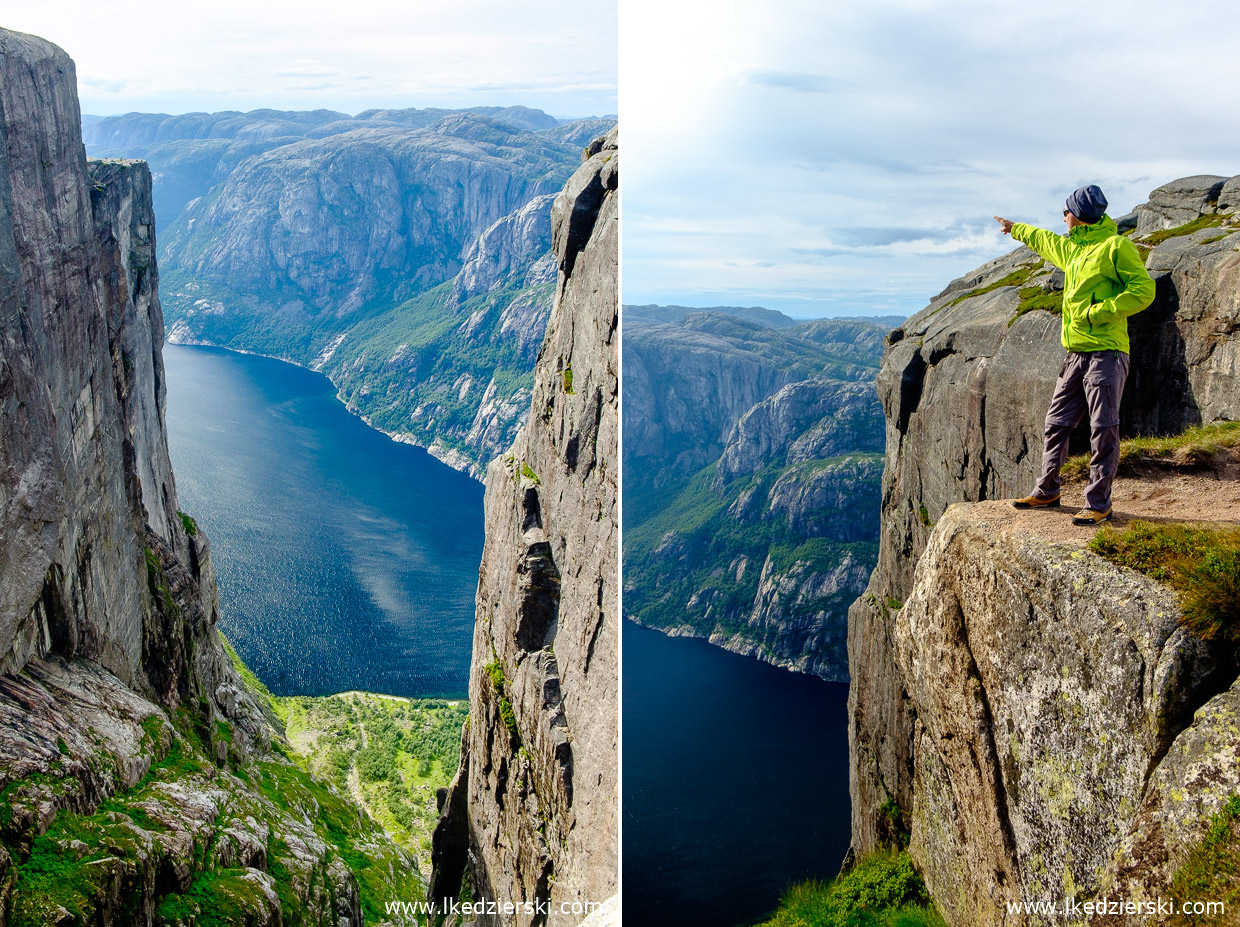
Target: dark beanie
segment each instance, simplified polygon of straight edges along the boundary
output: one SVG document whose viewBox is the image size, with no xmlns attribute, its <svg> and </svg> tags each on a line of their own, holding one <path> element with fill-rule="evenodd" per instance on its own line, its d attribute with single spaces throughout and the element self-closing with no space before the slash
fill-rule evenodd
<svg viewBox="0 0 1240 927">
<path fill-rule="evenodd" d="M 1102 218 L 1106 210 L 1108 202 L 1098 185 L 1089 185 L 1076 190 L 1067 198 L 1066 206 L 1071 213 L 1087 224 L 1094 224 Z"/>
</svg>

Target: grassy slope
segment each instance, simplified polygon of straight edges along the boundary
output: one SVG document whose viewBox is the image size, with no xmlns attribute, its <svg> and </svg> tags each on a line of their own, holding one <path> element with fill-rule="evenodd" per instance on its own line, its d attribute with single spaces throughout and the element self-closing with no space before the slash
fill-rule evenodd
<svg viewBox="0 0 1240 927">
<path fill-rule="evenodd" d="M 218 866 L 215 848 L 234 826 L 246 831 L 256 821 L 271 825 L 264 864 L 274 881 L 286 924 L 317 923 L 325 912 L 306 909 L 298 895 L 296 854 L 282 837 L 287 819 L 309 821 L 318 838 L 353 871 L 361 889 L 362 907 L 369 923 L 380 923 L 386 900 L 421 898 L 424 883 L 416 871 L 410 870 L 374 822 L 279 751 L 269 758 L 243 764 L 230 749 L 227 761 L 219 766 L 212 760 L 215 744 L 232 742 L 232 733 L 224 723 L 214 732 L 202 731 L 188 711 L 181 711 L 170 726 L 156 714 L 144 722 L 146 748 L 157 757 L 148 773 L 132 788 L 114 795 L 88 814 L 58 813 L 44 834 L 33 837 L 30 853 L 15 867 L 15 888 L 8 923 L 12 927 L 43 927 L 62 909 L 74 924 L 94 922 L 106 896 L 118 897 L 120 916 L 137 916 L 146 888 L 138 860 L 179 858 L 184 846 L 159 851 L 161 835 L 169 834 L 187 794 L 225 795 L 211 827 L 195 832 L 187 858 L 193 881 L 183 893 L 157 882 L 157 923 L 194 923 L 196 927 L 241 923 L 248 914 L 265 908 L 261 890 L 245 868 Z M 9 784 L 0 798 L 0 816 L 12 817 L 12 806 L 38 800 L 42 792 L 73 788 L 69 781 L 43 775 Z M 310 880 L 327 880 L 316 868 Z"/>
<path fill-rule="evenodd" d="M 778 909 L 761 927 L 944 927 L 944 922 L 931 901 L 920 875 L 916 871 L 907 852 L 881 851 L 858 862 L 856 866 L 829 883 L 809 882 L 793 886 L 785 894 Z"/>
<path fill-rule="evenodd" d="M 28 855 L 13 848 L 15 886 L 7 923 L 12 927 L 42 926 L 63 910 L 73 923 L 88 923 L 99 914 L 102 896 L 120 897 L 120 916 L 136 916 L 145 892 L 138 860 L 181 852 L 159 850 L 161 836 L 171 833 L 186 791 L 226 796 L 210 830 L 196 833 L 189 857 L 193 880 L 184 893 L 157 887 L 157 924 L 193 923 L 198 927 L 241 923 L 265 905 L 260 888 L 245 868 L 222 868 L 213 862 L 215 847 L 234 821 L 244 831 L 247 820 L 270 824 L 265 870 L 273 877 L 285 924 L 318 923 L 323 911 L 307 910 L 299 899 L 296 853 L 281 836 L 281 820 L 307 821 L 332 856 L 344 861 L 358 881 L 366 923 L 382 924 L 387 900 L 420 901 L 424 892 L 424 876 L 407 858 L 427 863 L 431 831 L 436 821 L 435 789 L 449 782 L 458 764 L 460 732 L 466 713 L 464 702 L 415 701 L 358 693 L 320 698 L 274 698 L 224 642 L 246 686 L 287 729 L 292 750 L 277 744 L 273 755 L 244 763 L 232 748 L 233 732 L 225 722 L 208 731 L 187 708 L 167 720 L 157 713 L 145 721 L 143 746 L 155 759 L 148 773 L 132 788 L 114 795 L 88 814 L 59 813 L 42 835 L 27 834 Z M 77 780 L 41 774 L 10 783 L 0 793 L 0 828 L 9 826 L 15 807 L 41 803 L 48 794 L 74 791 Z M 213 759 L 221 749 L 227 757 L 222 763 Z M 310 883 L 325 876 L 316 869 Z M 108 757 L 97 758 L 106 770 Z"/>
<path fill-rule="evenodd" d="M 414 700 L 364 693 L 347 693 L 325 698 L 292 697 L 275 699 L 294 753 L 314 776 L 330 783 L 353 799 L 424 867 L 429 861 L 432 832 L 438 819 L 436 790 L 449 784 L 458 767 L 461 732 L 468 710 L 464 701 Z"/>
</svg>

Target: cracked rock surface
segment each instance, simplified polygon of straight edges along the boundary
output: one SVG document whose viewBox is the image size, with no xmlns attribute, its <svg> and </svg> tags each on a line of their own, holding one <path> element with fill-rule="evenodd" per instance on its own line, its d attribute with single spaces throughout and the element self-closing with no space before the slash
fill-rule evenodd
<svg viewBox="0 0 1240 927">
<path fill-rule="evenodd" d="M 470 719 L 462 741 L 462 765 L 445 800 L 445 813 L 435 834 L 432 898 L 455 897 L 462 877 L 470 878 L 476 898 L 551 904 L 549 917 L 532 908 L 502 919 L 479 918 L 479 923 L 575 925 L 585 917 L 572 903 L 603 902 L 615 895 L 618 882 L 618 513 L 617 509 L 618 353 L 618 144 L 615 130 L 587 147 L 587 158 L 556 199 L 552 214 L 553 247 L 559 269 L 556 300 L 539 356 L 529 418 L 508 454 L 490 463 L 485 501 L 487 532 L 479 583 L 470 685 Z"/>
</svg>

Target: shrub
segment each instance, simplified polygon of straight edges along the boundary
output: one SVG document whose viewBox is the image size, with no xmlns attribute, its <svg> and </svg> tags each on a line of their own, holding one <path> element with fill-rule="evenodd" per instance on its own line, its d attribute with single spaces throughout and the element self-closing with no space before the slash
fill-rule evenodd
<svg viewBox="0 0 1240 927">
<path fill-rule="evenodd" d="M 1205 900 L 1218 901 L 1230 908 L 1240 902 L 1240 835 L 1237 831 L 1237 821 L 1240 817 L 1240 795 L 1233 794 L 1220 811 L 1211 818 L 1206 833 L 1199 843 L 1190 848 L 1181 865 L 1172 878 L 1170 894 L 1177 901 L 1176 908 L 1180 913 L 1170 923 L 1177 925 L 1201 925 L 1221 922 L 1221 918 L 1189 915 L 1181 912 L 1182 902 Z"/>
<path fill-rule="evenodd" d="M 779 909 L 762 927 L 943 927 L 944 922 L 933 905 L 922 880 L 906 852 L 881 851 L 862 860 L 851 870 L 829 883 L 812 881 L 795 885 L 783 896 Z"/>
</svg>

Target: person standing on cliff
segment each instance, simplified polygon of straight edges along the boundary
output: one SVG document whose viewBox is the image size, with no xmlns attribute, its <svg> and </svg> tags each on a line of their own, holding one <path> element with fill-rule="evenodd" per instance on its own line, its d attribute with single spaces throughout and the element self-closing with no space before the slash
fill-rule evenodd
<svg viewBox="0 0 1240 927">
<path fill-rule="evenodd" d="M 1084 508 L 1073 517 L 1074 525 L 1099 525 L 1112 516 L 1111 487 L 1119 464 L 1119 408 L 1130 364 L 1127 319 L 1153 302 L 1155 286 L 1134 243 L 1118 234 L 1116 223 L 1106 214 L 1107 200 L 1097 185 L 1078 188 L 1068 197 L 1063 214 L 1068 230 L 1067 236 L 995 216 L 1004 232 L 1065 272 L 1061 340 L 1067 352 L 1046 418 L 1042 473 L 1031 495 L 1013 502 L 1016 508 L 1059 507 L 1061 491 L 1060 469 L 1066 459 L 1070 434 L 1087 410 L 1091 427 L 1091 461 Z"/>
</svg>

